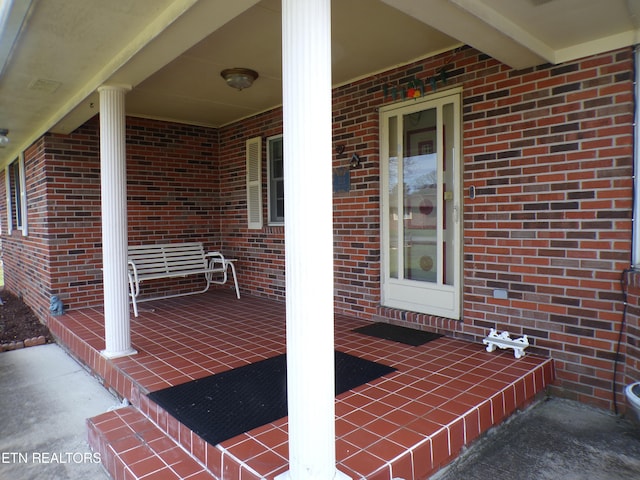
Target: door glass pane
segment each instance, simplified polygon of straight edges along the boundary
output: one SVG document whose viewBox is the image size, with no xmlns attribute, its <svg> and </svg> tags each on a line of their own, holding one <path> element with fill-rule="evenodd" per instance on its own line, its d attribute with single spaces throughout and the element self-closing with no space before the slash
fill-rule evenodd
<svg viewBox="0 0 640 480">
<path fill-rule="evenodd" d="M 404 213 L 403 214 L 404 278 L 414 280 L 434 283 L 438 281 L 437 240 L 437 223 L 439 204 L 437 193 L 438 189 L 437 143 L 437 119 L 436 108 L 403 115 L 403 125 L 404 155 L 402 168 Z"/>
<path fill-rule="evenodd" d="M 389 153 L 388 172 L 388 203 L 389 207 L 388 214 L 389 236 L 389 250 L 388 254 L 389 262 L 389 274 L 390 278 L 398 279 L 398 260 L 399 256 L 398 245 L 399 218 L 398 203 L 398 158 L 397 117 L 389 117 L 388 146 Z"/>
</svg>

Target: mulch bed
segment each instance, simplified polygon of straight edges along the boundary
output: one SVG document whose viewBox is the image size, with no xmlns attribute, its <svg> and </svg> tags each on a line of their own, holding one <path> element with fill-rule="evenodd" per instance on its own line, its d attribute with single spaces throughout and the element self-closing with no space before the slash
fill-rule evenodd
<svg viewBox="0 0 640 480">
<path fill-rule="evenodd" d="M 52 342 L 53 338 L 47 326 L 41 323 L 30 308 L 21 299 L 10 293 L 5 291 L 0 291 L 0 298 L 3 302 L 0 306 L 0 351 L 18 348 L 35 344 L 39 344 Z"/>
</svg>

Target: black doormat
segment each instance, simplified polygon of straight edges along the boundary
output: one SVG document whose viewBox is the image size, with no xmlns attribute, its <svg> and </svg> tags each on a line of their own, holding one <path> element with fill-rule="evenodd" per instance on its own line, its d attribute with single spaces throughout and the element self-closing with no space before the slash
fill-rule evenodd
<svg viewBox="0 0 640 480">
<path fill-rule="evenodd" d="M 278 356 L 214 375 L 150 393 L 149 398 L 159 405 L 179 421 L 212 445 L 216 444 L 257 427 L 267 424 L 287 415 L 286 354 Z M 351 389 L 394 371 L 394 368 L 336 351 L 335 356 L 336 384 L 336 395 Z"/>
<path fill-rule="evenodd" d="M 378 338 L 390 340 L 413 346 L 419 346 L 441 337 L 444 335 L 390 324 L 381 322 L 377 322 L 366 326 L 357 328 L 352 331 Z"/>
</svg>

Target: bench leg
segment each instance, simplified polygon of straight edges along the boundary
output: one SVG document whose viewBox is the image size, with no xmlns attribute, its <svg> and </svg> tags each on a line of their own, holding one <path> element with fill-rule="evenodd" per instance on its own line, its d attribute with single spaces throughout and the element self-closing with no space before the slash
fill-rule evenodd
<svg viewBox="0 0 640 480">
<path fill-rule="evenodd" d="M 134 289 L 134 282 L 130 275 L 129 277 L 130 294 L 134 312 L 134 316 L 138 318 L 138 312 L 136 299 L 137 295 L 138 292 Z"/>
<path fill-rule="evenodd" d="M 134 316 L 137 317 L 138 317 L 138 312 L 136 298 L 134 297 L 132 297 L 132 303 L 134 312 Z"/>
<path fill-rule="evenodd" d="M 237 280 L 235 268 L 234 264 L 230 261 L 226 261 L 227 264 L 231 269 L 232 274 L 235 287 L 236 293 L 237 298 L 240 299 L 240 294 Z"/>
</svg>

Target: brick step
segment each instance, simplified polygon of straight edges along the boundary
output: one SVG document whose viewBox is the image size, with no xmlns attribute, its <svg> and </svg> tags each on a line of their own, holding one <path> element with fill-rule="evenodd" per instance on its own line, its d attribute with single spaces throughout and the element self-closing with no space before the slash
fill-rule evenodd
<svg viewBox="0 0 640 480">
<path fill-rule="evenodd" d="M 92 418 L 88 419 L 89 443 L 94 452 L 99 452 L 104 467 L 113 480 L 135 480 L 143 478 L 149 480 L 216 480 L 216 477 L 178 445 L 132 405 L 108 412 Z"/>
</svg>

